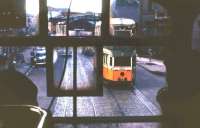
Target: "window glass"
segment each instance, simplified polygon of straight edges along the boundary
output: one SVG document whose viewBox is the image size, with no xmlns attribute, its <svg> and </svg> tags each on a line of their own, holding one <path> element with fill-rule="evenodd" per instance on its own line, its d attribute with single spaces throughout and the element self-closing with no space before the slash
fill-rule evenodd
<svg viewBox="0 0 200 128">
<path fill-rule="evenodd" d="M 130 61 L 131 63 L 131 58 L 129 57 L 115 57 L 114 65 L 117 66 L 131 66 L 131 64 Z"/>
<path fill-rule="evenodd" d="M 18 4 L 16 4 L 19 11 L 20 10 L 21 10 L 19 14 L 20 15 L 16 14 L 17 16 L 14 17 L 17 19 L 21 19 L 19 23 L 18 21 L 13 22 L 12 21 L 14 21 L 14 19 L 12 20 L 12 16 L 11 18 L 12 12 L 12 8 L 9 6 L 6 6 L 6 10 L 0 10 L 1 12 L 0 13 L 1 19 L 4 19 L 7 24 L 4 27 L 1 23 L 0 30 L 0 37 L 5 36 L 34 36 L 38 34 L 39 32 L 39 0 L 25 0 L 24 1 L 25 3 L 26 4 L 19 3 L 24 0 L 22 0 L 20 0 Z M 25 12 L 23 15 L 23 10 L 25 10 Z M 8 8 L 10 7 L 10 11 Z M 16 12 L 15 10 L 13 13 Z M 4 5 L 2 4 L 1 4 L 2 6 Z M 3 22 L 3 21 L 4 20 L 0 21 Z M 10 21 L 9 19 L 10 16 Z M 5 16 L 6 15 L 8 16 Z"/>
<path fill-rule="evenodd" d="M 165 66 L 163 63 L 163 47 L 144 47 L 136 48 L 128 46 L 119 47 L 109 46 L 103 46 L 103 59 L 107 65 L 100 65 L 102 73 L 103 82 L 98 81 L 97 76 L 97 68 L 98 62 L 96 48 L 91 46 L 79 47 L 76 50 L 72 47 L 55 47 L 53 50 L 53 87 L 65 91 L 74 91 L 74 67 L 76 67 L 76 81 L 77 89 L 81 91 L 88 90 L 95 91 L 97 89 L 97 83 L 101 83 L 103 87 L 103 95 L 98 97 L 87 96 L 77 97 L 77 117 L 88 117 L 137 116 L 162 115 L 161 110 L 156 98 L 157 93 L 159 89 L 167 85 L 165 80 L 166 74 Z M 46 66 L 47 58 L 47 49 L 43 46 L 19 47 L 6 47 L 0 47 L 0 70 L 4 70 L 9 68 L 13 68 L 21 72 L 34 82 L 38 89 L 38 98 L 39 106 L 47 109 L 51 111 L 53 117 L 72 117 L 75 111 L 73 111 L 74 106 L 73 97 L 53 97 L 47 96 Z M 110 33 L 115 36 L 121 37 L 148 36 L 153 36 L 168 35 L 170 29 L 169 18 L 165 9 L 155 3 L 133 0 L 111 0 Z M 100 28 L 101 24 L 101 0 L 89 0 L 85 1 L 77 0 L 59 1 L 51 0 L 47 0 L 48 10 L 48 36 L 100 36 L 101 32 Z M 26 0 L 26 27 L 18 29 L 8 28 L 12 31 L 8 35 L 32 36 L 38 34 L 38 11 L 34 12 L 29 5 L 31 5 L 32 0 Z M 130 124 L 126 125 L 112 124 L 113 126 L 132 127 L 139 126 Z M 7 36 L 7 31 L 3 28 L 1 32 Z M 108 67 L 109 61 L 113 63 L 113 67 Z M 77 63 L 74 62 L 73 58 L 77 58 Z M 75 50 L 77 55 L 73 55 Z M 132 15 L 133 11 L 137 13 Z"/>
<path fill-rule="evenodd" d="M 95 47 L 87 46 L 89 47 L 78 47 L 77 52 L 77 86 L 78 90 L 91 90 L 95 89 L 97 85 L 96 86 L 97 78 L 96 80 L 97 74 L 97 55 Z"/>
<path fill-rule="evenodd" d="M 54 75 L 54 83 L 56 87 L 57 88 L 63 90 L 73 90 L 73 48 L 71 47 L 56 47 L 53 52 Z"/>
<path fill-rule="evenodd" d="M 7 46 L 1 47 L 0 45 L 0 71 L 10 69 L 15 69 L 23 74 L 28 78 L 33 81 L 33 82 L 36 86 L 38 90 L 37 99 L 39 106 L 45 109 L 51 110 L 53 118 L 54 117 L 64 117 L 68 116 L 69 117 L 73 115 L 73 108 L 72 97 L 51 97 L 47 96 L 47 83 L 46 78 L 47 76 L 45 63 L 46 65 L 46 49 L 44 46 L 40 46 L 20 47 L 5 47 Z M 58 60 L 61 64 L 58 65 L 60 69 L 59 72 L 63 67 L 63 66 L 61 62 L 64 61 L 61 59 L 62 57 L 64 58 L 62 54 L 56 52 L 60 47 L 54 50 L 54 56 L 61 56 L 59 57 L 54 58 L 54 65 Z M 60 73 L 56 72 L 57 78 L 58 79 L 60 79 Z M 55 55 L 55 53 L 59 54 Z"/>
<path fill-rule="evenodd" d="M 76 63 L 76 67 L 75 68 L 74 51 L 75 47 L 58 47 L 54 48 L 53 53 L 53 61 L 54 68 L 53 66 L 54 78 L 54 85 L 53 89 L 64 92 L 63 93 L 63 95 L 71 95 L 67 92 L 86 91 L 91 91 L 94 93 L 97 88 L 97 82 L 96 84 L 97 78 L 97 57 L 96 48 L 94 47 L 89 46 L 85 47 L 77 47 L 76 54 L 75 52 L 77 61 Z M 74 82 L 74 75 L 76 69 L 76 77 Z M 56 95 L 60 96 L 62 94 L 60 93 Z"/>
<path fill-rule="evenodd" d="M 37 87 L 38 90 L 37 99 L 40 107 L 47 109 L 49 105 L 52 98 L 47 96 L 47 91 L 46 72 L 46 65 L 45 67 L 46 61 L 46 55 L 43 53 L 46 53 L 46 50 L 44 46 L 31 46 L 27 47 L 23 46 L 19 47 L 14 47 L 3 46 L 5 47 L 0 46 L 0 70 L 14 69 L 20 72 L 33 81 L 33 82 Z"/>
<path fill-rule="evenodd" d="M 116 66 L 110 67 L 103 65 L 103 97 L 78 97 L 77 102 L 77 112 L 79 117 L 91 116 L 95 117 L 130 116 L 147 116 L 158 115 L 162 114 L 160 107 L 156 99 L 157 94 L 158 90 L 163 87 L 167 86 L 165 78 L 166 74 L 165 66 L 163 63 L 163 58 L 164 54 L 163 51 L 163 47 L 144 47 L 136 48 L 132 47 L 132 52 L 129 57 L 131 61 L 125 62 L 120 62 L 124 65 L 130 65 L 128 66 Z M 114 56 L 119 56 L 126 59 L 128 57 L 121 54 L 122 51 L 127 51 L 128 46 L 118 48 L 117 54 L 113 48 L 112 51 L 105 50 L 105 48 L 111 48 L 111 46 L 104 46 L 103 52 L 107 52 L 110 55 Z M 115 62 L 115 57 L 114 58 L 114 64 Z"/>
<path fill-rule="evenodd" d="M 110 7 L 110 31 L 111 35 L 118 37 L 127 38 L 132 38 L 136 36 L 142 37 L 145 36 L 156 36 L 169 35 L 170 33 L 170 18 L 168 15 L 167 10 L 160 5 L 156 3 L 151 0 L 111 0 Z"/>
<path fill-rule="evenodd" d="M 111 73 L 103 74 L 104 81 L 103 82 L 103 95 L 98 97 L 97 96 L 81 97 L 77 97 L 77 115 L 81 117 L 88 116 L 96 117 L 125 116 L 137 116 L 160 115 L 161 113 L 160 106 L 156 100 L 156 96 L 159 89 L 167 85 L 165 79 L 166 72 L 165 67 L 163 63 L 163 47 L 139 47 L 141 48 L 136 48 L 135 61 L 132 59 L 132 68 L 125 68 L 121 67 L 121 69 L 114 66 L 112 70 L 114 72 L 115 70 L 116 80 L 113 76 L 110 80 Z M 46 67 L 41 63 L 47 61 L 42 61 L 44 57 L 43 54 L 39 57 L 33 56 L 37 53 L 45 53 L 46 50 L 45 47 L 37 46 L 32 46 L 30 47 L 0 47 L 0 52 L 1 56 L 0 61 L 0 69 L 4 70 L 7 68 L 14 68 L 21 72 L 34 82 L 38 89 L 38 100 L 39 106 L 43 108 L 48 109 L 52 112 L 53 117 L 69 117 L 73 116 L 73 97 L 51 97 L 47 96 Z M 91 67 L 87 64 L 83 64 L 84 68 L 77 71 L 77 76 L 82 69 L 88 69 L 87 77 L 77 78 L 77 81 L 87 80 L 94 78 L 94 76 L 92 73 Z M 83 47 L 78 47 L 77 51 L 79 55 L 77 56 L 78 60 L 85 59 L 82 63 L 87 63 L 86 60 L 91 63 L 90 58 L 92 60 L 94 56 L 88 56 L 81 53 Z M 54 49 L 60 57 L 64 58 L 58 49 L 62 49 L 64 47 L 57 47 Z M 53 59 L 56 66 L 57 61 L 63 62 L 62 58 L 60 61 L 58 56 L 57 59 Z M 61 63 L 58 67 L 61 69 L 64 67 Z M 132 74 L 132 79 L 128 79 L 128 75 Z M 82 89 L 82 86 L 78 86 L 78 88 Z M 67 48 L 72 50 L 72 47 Z M 129 83 L 125 81 L 127 81 L 132 81 Z M 59 75 L 59 72 L 56 73 Z M 110 68 L 108 71 L 112 69 Z"/>
<path fill-rule="evenodd" d="M 77 37 L 84 36 L 94 36 L 95 30 L 95 26 L 98 21 L 100 21 L 102 4 L 102 0 L 83 0 L 85 1 L 79 0 L 59 0 L 59 2 L 56 0 L 47 0 L 48 12 L 48 28 L 49 36 L 79 36 Z"/>
<path fill-rule="evenodd" d="M 112 66 L 112 57 L 110 57 L 110 66 Z"/>
</svg>

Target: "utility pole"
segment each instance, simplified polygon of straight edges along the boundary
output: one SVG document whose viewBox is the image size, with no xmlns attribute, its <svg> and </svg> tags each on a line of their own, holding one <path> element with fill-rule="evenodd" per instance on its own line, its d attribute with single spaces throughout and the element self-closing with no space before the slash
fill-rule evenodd
<svg viewBox="0 0 200 128">
<path fill-rule="evenodd" d="M 71 14 L 70 10 L 72 2 L 72 0 L 70 0 L 70 2 L 67 13 L 67 17 L 66 21 L 67 19 L 66 24 L 66 36 L 69 36 L 69 24 L 70 12 Z"/>
</svg>

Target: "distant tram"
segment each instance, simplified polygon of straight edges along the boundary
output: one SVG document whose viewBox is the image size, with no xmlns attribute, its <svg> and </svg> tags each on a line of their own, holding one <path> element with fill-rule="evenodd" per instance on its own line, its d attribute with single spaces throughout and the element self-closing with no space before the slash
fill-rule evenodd
<svg viewBox="0 0 200 128">
<path fill-rule="evenodd" d="M 127 46 L 122 46 L 124 47 L 118 46 L 120 47 L 114 46 L 105 46 L 103 49 L 103 77 L 106 82 L 110 82 L 122 84 L 131 85 L 134 83 L 135 77 L 135 69 L 136 57 L 136 53 L 135 49 Z"/>
<path fill-rule="evenodd" d="M 117 84 L 123 84 L 130 85 L 130 86 L 134 83 L 135 79 L 135 72 L 136 56 L 136 52 L 135 48 L 128 46 L 104 46 L 103 49 L 103 73 L 104 83 L 112 82 L 112 84 L 116 83 Z M 126 38 L 130 38 L 134 36 L 135 36 L 136 30 L 136 25 L 134 20 L 133 19 L 125 18 L 111 18 L 110 21 L 110 34 L 113 36 Z M 100 21 L 96 23 L 95 30 L 95 35 L 99 36 L 101 33 L 101 23 Z"/>
<path fill-rule="evenodd" d="M 128 37 L 132 37 L 136 35 L 136 24 L 134 20 L 133 19 L 125 18 L 111 18 L 110 21 L 110 33 L 112 36 L 123 37 L 127 38 Z M 97 21 L 99 22 L 96 22 L 95 29 L 95 36 L 100 36 L 101 34 L 101 21 Z"/>
</svg>

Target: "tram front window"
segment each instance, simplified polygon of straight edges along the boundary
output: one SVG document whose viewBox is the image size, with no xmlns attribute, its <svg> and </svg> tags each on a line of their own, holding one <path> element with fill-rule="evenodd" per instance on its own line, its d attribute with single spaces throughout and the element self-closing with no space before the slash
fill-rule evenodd
<svg viewBox="0 0 200 128">
<path fill-rule="evenodd" d="M 131 62 L 130 57 L 115 57 L 114 65 L 117 66 L 131 66 Z"/>
<path fill-rule="evenodd" d="M 131 30 L 125 30 L 127 31 L 123 30 L 118 30 L 114 32 L 114 35 L 116 35 L 120 37 L 126 37 L 127 38 L 132 36 L 133 35 Z"/>
<path fill-rule="evenodd" d="M 16 70 L 21 72 L 34 82 L 37 86 L 38 90 L 38 100 L 39 106 L 50 111 L 54 120 L 55 124 L 64 123 L 72 123 L 76 124 L 84 122 L 95 123 L 113 123 L 117 121 L 121 122 L 132 122 L 139 117 L 139 121 L 144 122 L 148 122 L 149 120 L 144 120 L 142 116 L 154 116 L 159 117 L 162 113 L 159 105 L 156 100 L 156 96 L 159 89 L 167 85 L 165 80 L 166 72 L 163 62 L 162 49 L 163 45 L 160 40 L 156 40 L 158 47 L 154 46 L 154 40 L 142 40 L 148 36 L 155 36 L 168 35 L 168 22 L 161 25 L 162 17 L 157 14 L 164 11 L 165 15 L 169 18 L 167 12 L 162 8 L 155 10 L 151 5 L 151 0 L 139 1 L 126 0 L 128 4 L 124 4 L 122 0 L 87 0 L 83 1 L 79 0 L 48 0 L 45 2 L 40 1 L 40 12 L 35 15 L 36 19 L 31 20 L 27 20 L 29 28 L 25 31 L 25 35 L 30 36 L 34 36 L 38 34 L 39 36 L 30 39 L 30 46 L 27 46 L 26 39 L 16 40 L 17 47 L 10 47 L 10 40 L 8 40 L 8 46 L 0 45 L 0 53 L 2 60 L 0 57 L 0 68 L 3 70 L 13 64 Z M 38 53 L 33 58 L 31 53 L 37 45 L 46 47 L 45 53 Z M 33 63 L 35 58 L 39 58 L 44 64 Z M 154 12 L 148 12 L 150 6 Z M 21 41 L 28 47 L 22 47 Z M 137 127 L 131 123 L 129 127 Z M 158 125 L 152 126 L 156 128 L 160 128 Z M 111 128 L 116 126 L 108 124 Z M 48 14 L 44 13 L 48 8 Z M 38 43 L 41 39 L 44 43 Z M 37 30 L 32 31 L 32 27 Z M 146 117 L 151 121 L 152 122 L 151 118 Z M 63 126 L 54 126 L 60 128 Z M 116 127 L 122 126 L 117 124 Z M 32 26 L 36 24 L 36 27 Z"/>
</svg>

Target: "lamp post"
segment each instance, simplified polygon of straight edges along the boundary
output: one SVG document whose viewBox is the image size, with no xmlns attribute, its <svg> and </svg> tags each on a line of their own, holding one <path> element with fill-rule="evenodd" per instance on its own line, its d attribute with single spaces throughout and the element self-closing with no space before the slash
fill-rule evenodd
<svg viewBox="0 0 200 128">
<path fill-rule="evenodd" d="M 139 6 L 140 10 L 140 13 L 139 16 L 140 14 L 139 18 L 140 16 L 139 21 L 139 32 L 141 36 L 143 33 L 143 29 L 142 31 L 143 27 L 143 0 L 140 0 Z"/>
</svg>

